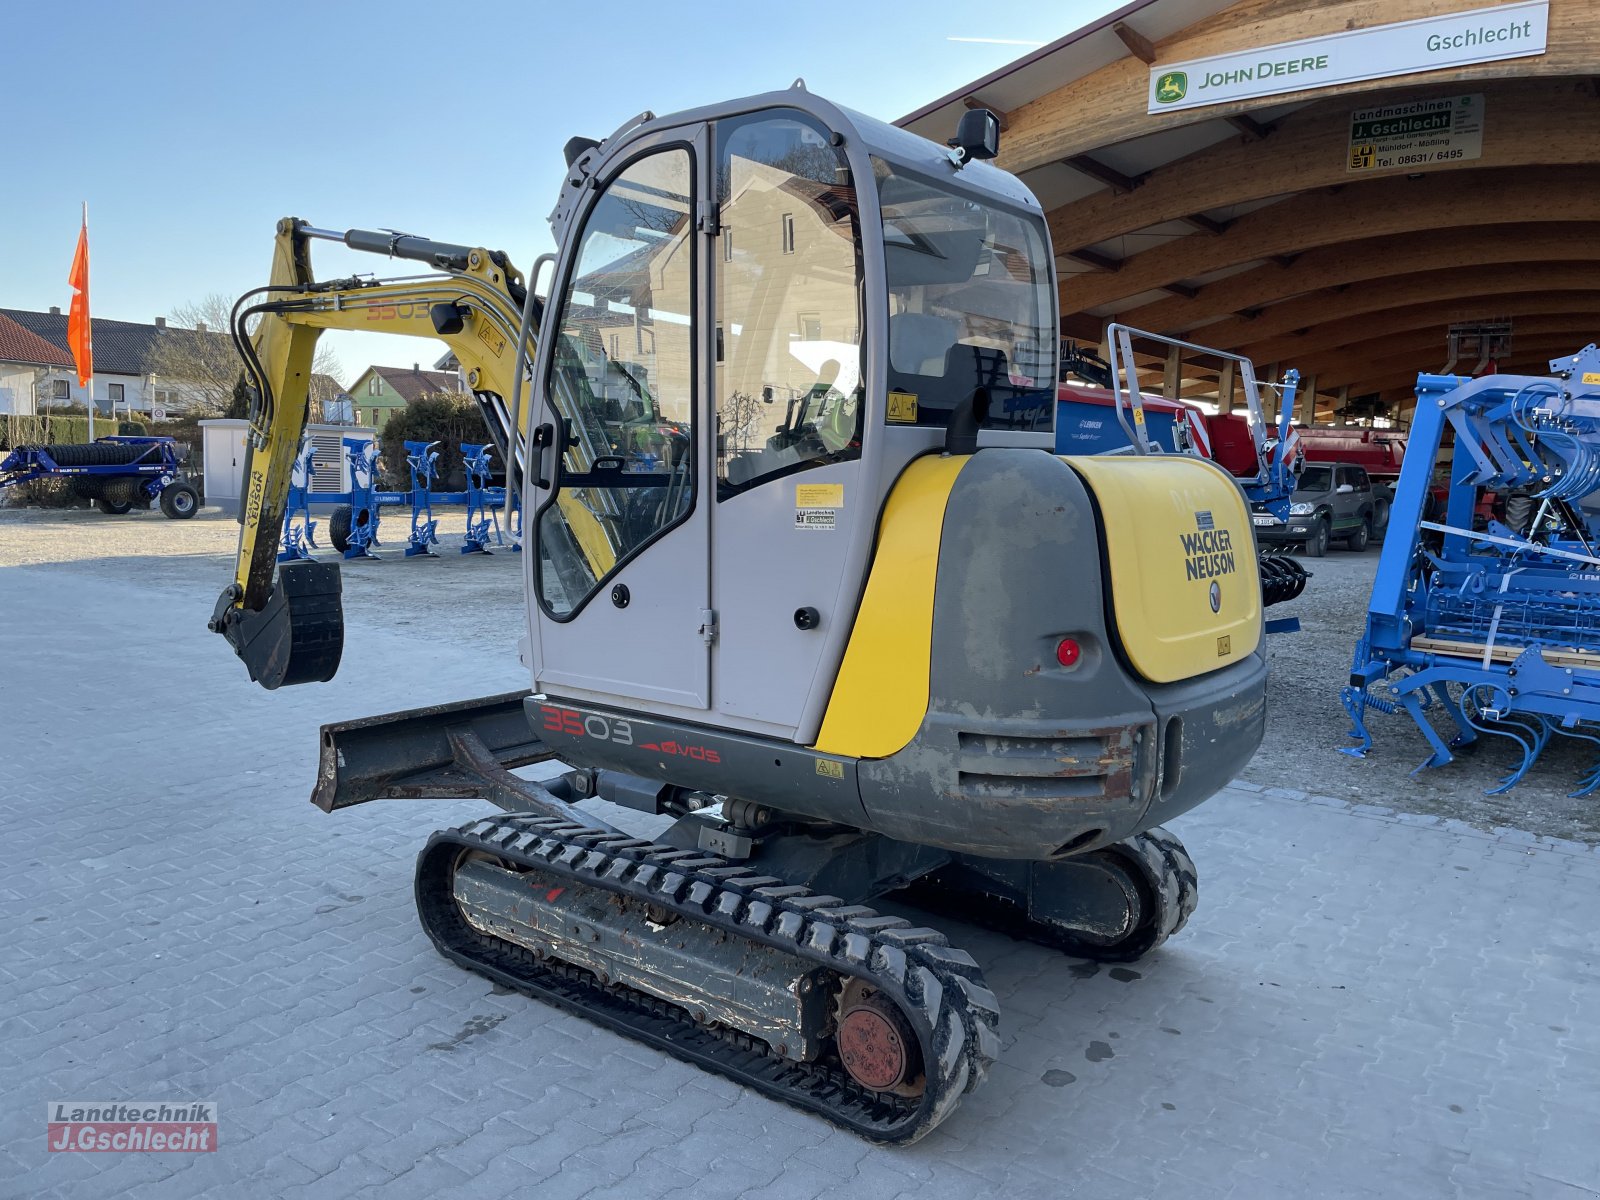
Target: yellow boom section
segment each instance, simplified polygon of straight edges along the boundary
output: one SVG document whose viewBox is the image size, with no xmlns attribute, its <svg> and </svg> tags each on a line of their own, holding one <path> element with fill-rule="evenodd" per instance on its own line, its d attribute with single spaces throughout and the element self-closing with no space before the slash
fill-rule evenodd
<svg viewBox="0 0 1600 1200">
<path fill-rule="evenodd" d="M 311 365 L 318 337 L 325 330 L 351 330 L 438 339 L 448 344 L 462 365 L 469 387 L 486 405 L 499 400 L 504 411 L 485 413 L 492 435 L 501 442 L 508 422 L 522 312 L 512 289 L 522 287 L 522 277 L 499 256 L 480 248 L 460 248 L 460 265 L 447 267 L 436 277 L 393 282 L 365 282 L 353 279 L 318 286 L 311 272 L 307 227 L 297 219 L 279 221 L 269 289 L 256 301 L 261 317 L 252 341 L 262 377 L 254 381 L 267 400 L 255 415 L 235 578 L 238 608 L 262 609 L 270 591 L 291 473 L 305 427 Z M 531 405 L 525 393 L 518 423 L 525 438 Z M 456 318 L 435 324 L 436 305 Z M 501 443 L 502 457 L 511 451 Z"/>
</svg>

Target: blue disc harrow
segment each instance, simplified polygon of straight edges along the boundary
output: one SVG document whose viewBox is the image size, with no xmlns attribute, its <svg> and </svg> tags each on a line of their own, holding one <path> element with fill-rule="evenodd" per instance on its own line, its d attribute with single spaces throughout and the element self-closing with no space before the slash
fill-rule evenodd
<svg viewBox="0 0 1600 1200">
<path fill-rule="evenodd" d="M 1488 738 L 1503 739 L 1516 753 L 1515 765 L 1489 794 L 1503 793 L 1521 780 L 1553 741 L 1581 742 L 1600 749 L 1600 356 L 1593 343 L 1575 356 L 1551 361 L 1551 376 L 1419 376 L 1416 414 L 1362 637 L 1341 700 L 1352 721 L 1350 754 L 1364 757 L 1373 745 L 1367 714 L 1409 714 L 1433 752 L 1416 770 L 1446 765 L 1461 750 Z M 1474 514 L 1483 488 L 1506 496 L 1506 518 L 1474 527 Z M 1440 505 L 1431 481 L 1442 450 L 1451 449 L 1449 482 Z M 1578 780 L 1572 796 L 1585 796 L 1600 788 L 1599 753 L 1595 767 Z M 1430 717 L 1441 713 L 1454 733 L 1448 742 Z"/>
</svg>

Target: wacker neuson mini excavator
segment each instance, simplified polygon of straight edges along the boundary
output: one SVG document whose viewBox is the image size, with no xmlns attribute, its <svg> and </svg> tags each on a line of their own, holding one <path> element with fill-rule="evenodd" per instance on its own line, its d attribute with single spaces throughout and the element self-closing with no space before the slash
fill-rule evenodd
<svg viewBox="0 0 1600 1200">
<path fill-rule="evenodd" d="M 991 166 L 1000 131 L 992 113 L 969 111 L 948 149 L 823 101 L 797 84 L 789 90 L 664 117 L 643 113 L 601 143 L 575 137 L 552 223 L 559 250 L 544 294 L 501 253 L 403 235 L 280 222 L 271 283 L 240 300 L 233 328 L 255 396 L 238 571 L 211 620 L 266 688 L 331 678 L 343 647 L 338 563 L 274 562 L 317 337 L 324 328 L 365 328 L 443 338 L 456 353 L 508 467 L 507 494 L 525 504 L 526 663 L 532 690 L 324 727 L 314 802 L 328 811 L 382 797 L 484 797 L 504 812 L 431 837 L 416 866 L 420 921 L 442 954 L 464 967 L 883 1142 L 910 1142 L 934 1127 L 983 1076 L 997 1049 L 997 1004 L 974 960 L 934 929 L 868 907 L 884 895 L 1091 959 L 1131 961 L 1179 930 L 1196 904 L 1195 867 L 1162 822 L 1211 797 L 1254 753 L 1264 730 L 1262 603 L 1248 510 L 1231 478 L 1209 461 L 1152 453 L 1066 459 L 1055 455 L 1057 284 L 1041 206 L 1019 180 Z M 319 237 L 427 264 L 433 273 L 396 280 L 313 280 L 308 247 Z M 594 797 L 677 820 L 658 841 L 629 837 L 573 805 Z M 566 765 L 542 783 L 511 773 L 543 759 Z"/>
</svg>

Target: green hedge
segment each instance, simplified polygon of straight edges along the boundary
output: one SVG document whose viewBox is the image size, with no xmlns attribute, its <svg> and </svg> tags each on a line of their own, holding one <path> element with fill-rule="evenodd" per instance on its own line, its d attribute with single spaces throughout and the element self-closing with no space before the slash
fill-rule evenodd
<svg viewBox="0 0 1600 1200">
<path fill-rule="evenodd" d="M 0 414 L 0 448 L 9 449 L 19 445 L 84 443 L 90 441 L 87 415 L 56 415 L 47 413 L 39 415 Z M 144 436 L 146 424 L 98 416 L 95 421 L 94 434 L 96 438 L 114 435 L 125 436 Z"/>
<path fill-rule="evenodd" d="M 404 445 L 405 441 L 440 442 L 437 467 L 443 486 L 449 487 L 448 478 L 462 469 L 461 443 L 485 444 L 491 441 L 480 409 L 473 397 L 447 393 L 420 396 L 392 414 L 381 431 L 379 441 L 384 486 L 394 490 L 410 489 L 410 477 Z"/>
</svg>

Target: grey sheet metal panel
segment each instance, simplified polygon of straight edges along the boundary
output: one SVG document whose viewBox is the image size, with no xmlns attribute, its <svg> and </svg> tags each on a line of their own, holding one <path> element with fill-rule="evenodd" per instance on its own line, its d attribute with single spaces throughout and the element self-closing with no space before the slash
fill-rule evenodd
<svg viewBox="0 0 1600 1200">
<path fill-rule="evenodd" d="M 607 768 L 692 789 L 754 800 L 781 810 L 860 828 L 868 827 L 857 784 L 855 760 L 736 732 L 654 718 L 646 714 L 534 695 L 526 700 L 528 722 L 536 733 L 564 761 L 575 766 Z"/>
<path fill-rule="evenodd" d="M 945 515 L 936 585 L 929 713 L 914 740 L 895 756 L 857 764 L 869 826 L 892 837 L 984 856 L 1041 859 L 1084 851 L 1130 835 L 1205 799 L 1247 760 L 1260 741 L 1264 668 L 1259 659 L 1170 688 L 1153 689 L 1135 677 L 1119 657 L 1109 630 L 1099 531 L 1092 499 L 1079 477 L 1057 457 L 1027 450 L 987 449 L 976 454 L 958 476 Z M 1080 641 L 1083 657 L 1070 669 L 1058 664 L 1055 647 L 1065 635 Z M 1183 766 L 1161 803 L 1163 763 Z M 1161 737 L 1169 728 L 1183 739 L 1168 757 Z"/>
</svg>

